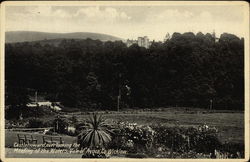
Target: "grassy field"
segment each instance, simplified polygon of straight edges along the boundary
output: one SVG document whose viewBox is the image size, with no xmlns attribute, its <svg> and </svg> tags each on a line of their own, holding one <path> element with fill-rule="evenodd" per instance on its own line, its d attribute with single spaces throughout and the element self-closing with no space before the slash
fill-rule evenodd
<svg viewBox="0 0 250 162">
<path fill-rule="evenodd" d="M 117 121 L 121 121 L 125 122 L 126 121 L 141 124 L 146 124 L 148 125 L 153 124 L 157 124 L 161 123 L 169 126 L 173 126 L 177 125 L 185 127 L 192 126 L 196 126 L 200 125 L 205 124 L 209 126 L 215 126 L 219 131 L 219 138 L 222 142 L 226 141 L 244 143 L 244 112 L 213 112 L 211 113 L 203 111 L 174 111 L 168 110 L 170 111 L 150 112 L 137 112 L 137 111 L 130 113 L 129 112 L 111 113 L 104 114 L 108 122 Z M 88 115 L 82 114 L 73 114 L 80 120 L 85 120 Z"/>
</svg>

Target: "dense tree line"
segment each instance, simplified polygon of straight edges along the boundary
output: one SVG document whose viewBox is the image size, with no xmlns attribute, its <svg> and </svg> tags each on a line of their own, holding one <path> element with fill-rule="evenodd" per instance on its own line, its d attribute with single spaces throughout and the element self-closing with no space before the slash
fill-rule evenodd
<svg viewBox="0 0 250 162">
<path fill-rule="evenodd" d="M 65 39 L 56 44 L 36 42 L 29 42 L 10 44 L 6 44 L 5 49 L 5 66 L 6 104 L 17 106 L 25 106 L 20 103 L 30 102 L 26 95 L 33 95 L 34 91 L 37 91 L 51 101 L 59 101 L 64 105 L 68 107 L 75 107 L 86 110 L 95 109 L 116 109 L 117 98 L 120 88 L 121 98 L 121 107 L 149 107 L 184 106 L 209 108 L 212 99 L 213 108 L 220 109 L 220 108 L 229 109 L 243 109 L 244 105 L 244 39 L 231 34 L 225 33 L 221 35 L 217 43 L 211 34 L 196 33 L 196 35 L 190 32 L 185 34 L 175 33 L 172 35 L 171 39 L 164 43 L 158 42 L 153 42 L 150 48 L 146 49 L 137 45 L 133 45 L 128 47 L 122 42 L 118 41 L 114 42 L 104 42 L 89 39 L 79 40 Z"/>
</svg>

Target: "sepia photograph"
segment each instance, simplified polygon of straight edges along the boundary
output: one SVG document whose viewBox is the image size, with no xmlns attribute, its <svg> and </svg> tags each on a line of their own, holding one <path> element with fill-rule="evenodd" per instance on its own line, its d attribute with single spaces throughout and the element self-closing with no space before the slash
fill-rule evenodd
<svg viewBox="0 0 250 162">
<path fill-rule="evenodd" d="M 200 2 L 196 1 L 184 2 L 131 1 L 47 2 L 7 2 L 1 4 L 1 161 L 25 159 L 58 160 L 77 159 L 81 160 L 94 159 L 128 159 L 163 160 L 186 159 L 218 159 L 247 161 L 249 157 L 249 4 L 243 1 L 235 2 L 220 1 L 216 2 Z"/>
</svg>

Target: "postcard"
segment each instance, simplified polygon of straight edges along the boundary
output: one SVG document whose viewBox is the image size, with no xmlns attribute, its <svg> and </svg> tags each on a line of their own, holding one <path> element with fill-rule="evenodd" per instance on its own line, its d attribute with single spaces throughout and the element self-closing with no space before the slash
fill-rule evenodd
<svg viewBox="0 0 250 162">
<path fill-rule="evenodd" d="M 33 1 L 6 1 L 1 4 L 1 141 L 1 161 L 32 161 L 36 160 L 47 161 L 118 161 L 187 161 L 202 160 L 249 161 L 249 3 L 242 1 L 188 1 L 71 1 Z"/>
</svg>

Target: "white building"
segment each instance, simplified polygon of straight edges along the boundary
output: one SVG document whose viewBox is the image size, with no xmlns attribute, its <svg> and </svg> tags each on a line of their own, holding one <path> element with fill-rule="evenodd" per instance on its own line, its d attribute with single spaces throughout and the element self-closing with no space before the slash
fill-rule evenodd
<svg viewBox="0 0 250 162">
<path fill-rule="evenodd" d="M 149 48 L 149 40 L 147 36 L 143 36 L 145 37 L 138 37 L 138 46 L 142 47 Z"/>
<path fill-rule="evenodd" d="M 42 106 L 46 106 L 56 111 L 61 111 L 62 109 L 57 105 L 61 104 L 59 102 L 55 102 L 53 103 L 49 101 L 44 101 L 42 102 L 36 102 L 28 103 L 27 106 L 30 107 L 37 107 L 38 105 L 38 107 Z"/>
<path fill-rule="evenodd" d="M 134 44 L 136 44 L 141 47 L 149 48 L 151 44 L 147 36 L 143 36 L 145 37 L 138 37 L 138 39 L 136 40 L 130 40 L 128 39 L 126 43 L 127 47 L 129 47 Z"/>
</svg>

